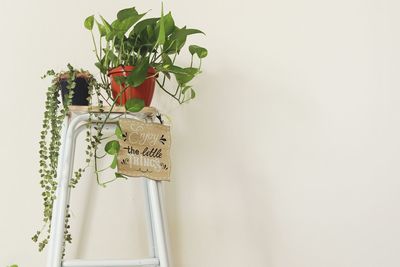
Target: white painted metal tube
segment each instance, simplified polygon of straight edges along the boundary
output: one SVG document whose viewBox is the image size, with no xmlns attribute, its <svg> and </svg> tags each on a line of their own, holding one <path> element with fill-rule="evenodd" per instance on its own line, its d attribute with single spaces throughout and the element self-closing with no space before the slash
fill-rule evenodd
<svg viewBox="0 0 400 267">
<path fill-rule="evenodd" d="M 143 183 L 145 202 L 144 200 L 145 206 L 145 213 L 147 225 L 147 232 L 149 243 L 149 251 L 150 257 L 158 257 L 158 255 L 155 244 L 156 244 L 154 230 L 153 218 L 152 217 L 150 203 L 150 199 L 148 189 L 148 185 L 147 178 L 143 177 L 142 178 L 142 183 Z"/>
<path fill-rule="evenodd" d="M 64 267 L 123 267 L 144 266 L 155 266 L 159 264 L 159 260 L 156 258 L 151 258 L 147 259 L 127 260 L 76 260 L 64 261 L 62 265 Z"/>
<path fill-rule="evenodd" d="M 160 205 L 161 219 L 164 224 L 163 223 L 165 247 L 169 265 L 174 266 L 173 261 L 171 258 L 171 251 L 169 250 L 170 246 L 170 238 L 168 230 L 169 229 L 168 225 L 168 221 L 165 204 L 164 199 L 164 189 L 163 185 L 165 185 L 160 181 L 161 182 L 157 182 L 158 192 L 158 196 Z"/>
<path fill-rule="evenodd" d="M 69 195 L 69 189 L 70 191 L 69 182 L 71 177 L 72 169 L 70 163 L 73 157 L 72 153 L 73 149 L 74 141 L 74 135 L 76 127 L 83 121 L 88 119 L 88 114 L 84 114 L 76 117 L 71 121 L 67 130 L 65 144 L 65 148 L 63 152 L 63 161 L 58 163 L 62 165 L 62 170 L 58 186 L 58 193 L 55 200 L 56 204 L 56 208 L 55 217 L 53 217 L 55 224 L 53 223 L 54 232 L 53 236 L 54 238 L 52 241 L 52 255 L 50 258 L 48 267 L 60 267 L 62 258 L 64 239 L 64 222 L 66 214 L 66 207 Z"/>
<path fill-rule="evenodd" d="M 63 166 L 62 162 L 63 162 L 65 146 L 65 141 L 68 128 L 69 124 L 69 117 L 65 117 L 62 125 L 62 129 L 60 141 L 61 141 L 59 156 L 58 157 L 57 174 L 56 180 L 57 178 L 57 184 L 59 184 Z M 51 266 L 53 252 L 54 250 L 55 228 L 56 227 L 52 227 L 50 230 L 50 236 L 48 249 L 47 266 Z M 56 222 L 57 218 L 56 214 L 58 202 L 56 198 L 53 204 L 52 217 L 52 226 L 53 226 L 58 223 Z M 56 194 L 58 197 L 60 188 L 57 185 Z"/>
<path fill-rule="evenodd" d="M 153 180 L 147 179 L 148 190 L 150 199 L 150 205 L 152 217 L 154 224 L 154 231 L 156 243 L 156 249 L 158 253 L 158 257 L 160 261 L 160 267 L 168 267 L 169 265 L 166 247 L 164 226 L 162 219 L 160 203 L 158 192 L 157 182 Z"/>
</svg>

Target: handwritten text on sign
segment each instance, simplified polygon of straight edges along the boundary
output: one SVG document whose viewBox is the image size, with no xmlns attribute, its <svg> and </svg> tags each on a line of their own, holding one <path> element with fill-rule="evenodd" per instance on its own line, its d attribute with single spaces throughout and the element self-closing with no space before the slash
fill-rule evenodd
<svg viewBox="0 0 400 267">
<path fill-rule="evenodd" d="M 142 176 L 156 180 L 169 180 L 170 174 L 170 144 L 171 146 L 170 130 L 169 126 L 153 123 L 147 123 L 131 119 L 120 119 L 119 124 L 123 133 L 123 140 L 120 141 L 120 150 L 118 156 L 118 169 L 120 173 L 129 176 Z"/>
</svg>

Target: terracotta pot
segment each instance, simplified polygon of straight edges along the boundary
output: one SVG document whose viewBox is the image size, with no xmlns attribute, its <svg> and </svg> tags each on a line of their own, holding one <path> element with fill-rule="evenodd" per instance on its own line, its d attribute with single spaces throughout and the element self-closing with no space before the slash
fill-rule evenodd
<svg viewBox="0 0 400 267">
<path fill-rule="evenodd" d="M 149 67 L 146 80 L 138 87 L 129 86 L 124 92 L 115 102 L 119 105 L 125 105 L 126 101 L 133 98 L 139 98 L 144 100 L 146 106 L 150 106 L 153 96 L 155 85 L 156 79 L 155 75 L 156 71 L 153 67 Z M 127 77 L 135 68 L 135 66 L 119 66 L 108 71 L 108 76 L 110 77 L 112 93 L 114 100 L 125 87 L 124 84 L 118 84 L 115 79 L 115 77 Z"/>
</svg>

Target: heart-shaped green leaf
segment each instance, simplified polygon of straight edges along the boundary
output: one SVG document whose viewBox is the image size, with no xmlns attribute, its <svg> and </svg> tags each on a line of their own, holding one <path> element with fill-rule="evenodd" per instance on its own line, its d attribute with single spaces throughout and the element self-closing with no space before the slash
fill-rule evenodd
<svg viewBox="0 0 400 267">
<path fill-rule="evenodd" d="M 188 74 L 194 75 L 198 74 L 199 70 L 198 68 L 190 67 L 186 68 L 184 68 L 184 71 Z"/>
<path fill-rule="evenodd" d="M 172 67 L 173 63 L 170 57 L 166 54 L 162 54 L 162 65 L 163 69 L 168 69 L 171 65 Z"/>
<path fill-rule="evenodd" d="M 148 66 L 149 68 L 149 64 L 148 62 L 149 58 L 146 58 L 140 62 L 136 67 L 129 75 L 127 78 L 127 84 L 136 87 L 141 85 L 145 80 L 147 76 Z"/>
<path fill-rule="evenodd" d="M 189 50 L 192 55 L 196 54 L 199 58 L 205 58 L 208 54 L 207 48 L 206 50 L 205 48 L 195 45 L 190 45 L 189 48 Z"/>
<path fill-rule="evenodd" d="M 138 13 L 135 8 L 136 7 L 132 7 L 132 8 L 123 9 L 118 12 L 117 15 L 117 19 L 119 20 L 123 20 L 130 17 L 137 16 L 138 14 Z"/>
<path fill-rule="evenodd" d="M 182 90 L 182 94 L 185 94 L 187 91 L 188 90 L 192 88 L 191 86 L 184 86 Z"/>
<path fill-rule="evenodd" d="M 141 32 L 147 28 L 147 26 L 152 26 L 152 28 L 155 28 L 155 26 L 159 18 L 148 18 L 150 19 L 145 19 L 139 22 L 135 25 L 133 30 L 130 34 L 130 35 L 137 34 Z"/>
<path fill-rule="evenodd" d="M 194 99 L 196 95 L 195 91 L 191 88 L 191 99 Z"/>
<path fill-rule="evenodd" d="M 110 40 L 114 37 L 114 33 L 110 24 L 105 20 L 103 16 L 100 16 L 101 19 L 106 32 L 106 40 Z"/>
<path fill-rule="evenodd" d="M 193 79 L 194 77 L 194 75 L 188 74 L 183 74 L 175 73 L 175 77 L 177 81 L 180 85 L 183 85 L 187 83 Z"/>
<path fill-rule="evenodd" d="M 174 31 L 175 27 L 175 23 L 172 16 L 171 12 L 168 13 L 168 14 L 164 16 L 164 21 L 165 33 L 167 37 L 169 35 Z"/>
<path fill-rule="evenodd" d="M 91 31 L 93 29 L 94 19 L 94 15 L 90 15 L 92 16 L 87 17 L 84 22 L 84 27 L 89 30 Z"/>
<path fill-rule="evenodd" d="M 174 66 L 173 70 L 169 70 L 174 73 L 177 81 L 180 85 L 183 85 L 187 83 L 193 79 L 198 72 L 198 69 L 196 68 L 176 68 L 176 66 Z"/>
<path fill-rule="evenodd" d="M 125 19 L 121 20 L 118 19 L 111 24 L 112 27 L 119 35 L 120 36 L 124 35 L 131 27 L 145 15 L 145 13 L 143 14 L 138 14 L 127 17 Z"/>
<path fill-rule="evenodd" d="M 126 180 L 126 176 L 125 176 L 120 173 L 116 172 L 115 175 L 116 178 L 125 178 Z"/>
<path fill-rule="evenodd" d="M 110 141 L 106 144 L 105 149 L 106 153 L 110 154 L 111 155 L 117 155 L 120 149 L 120 145 L 118 141 L 114 140 Z"/>
<path fill-rule="evenodd" d="M 194 34 L 200 34 L 198 33 L 204 34 L 203 32 L 197 29 L 189 29 L 185 27 L 181 28 L 177 28 L 176 26 L 173 32 L 169 37 L 164 47 L 168 47 L 168 49 L 166 52 L 170 54 L 179 53 L 181 49 L 184 45 L 187 39 L 187 36 Z"/>
<path fill-rule="evenodd" d="M 106 35 L 106 31 L 105 26 L 101 24 L 96 20 L 95 22 L 96 22 L 100 35 L 100 37 L 102 37 Z"/>
<path fill-rule="evenodd" d="M 138 112 L 142 110 L 145 105 L 144 100 L 142 99 L 136 98 L 132 98 L 127 101 L 125 105 L 126 111 L 131 112 Z"/>
</svg>

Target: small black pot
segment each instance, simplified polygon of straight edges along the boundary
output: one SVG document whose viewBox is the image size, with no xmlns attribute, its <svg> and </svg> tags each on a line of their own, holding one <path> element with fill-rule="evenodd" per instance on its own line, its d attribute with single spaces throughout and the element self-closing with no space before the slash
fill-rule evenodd
<svg viewBox="0 0 400 267">
<path fill-rule="evenodd" d="M 75 80 L 76 86 L 74 90 L 74 94 L 71 103 L 72 101 L 71 105 L 84 106 L 88 106 L 89 102 L 87 98 L 89 97 L 88 82 L 84 77 L 77 77 Z M 68 90 L 67 87 L 68 83 L 66 79 L 60 79 L 60 84 L 62 96 L 63 103 L 66 104 L 66 98 L 68 94 Z"/>
</svg>

